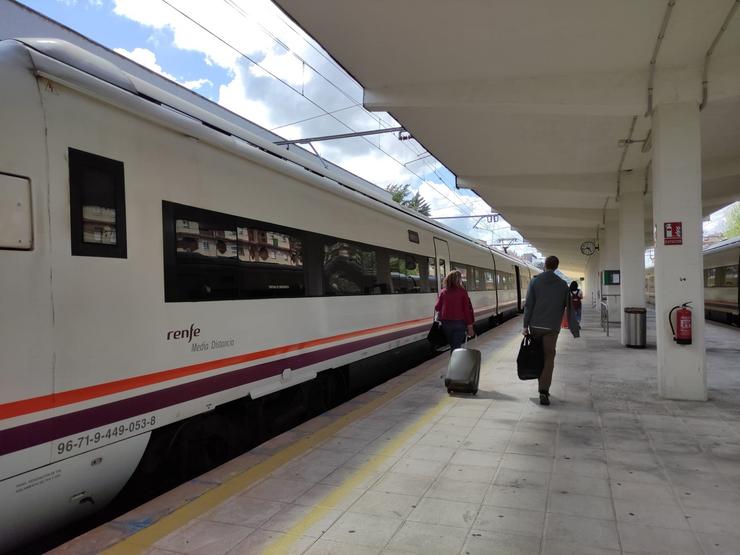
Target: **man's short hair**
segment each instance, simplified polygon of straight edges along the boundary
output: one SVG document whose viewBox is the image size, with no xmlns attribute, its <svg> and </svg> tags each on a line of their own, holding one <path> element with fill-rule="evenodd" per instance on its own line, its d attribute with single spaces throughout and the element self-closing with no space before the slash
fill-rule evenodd
<svg viewBox="0 0 740 555">
<path fill-rule="evenodd" d="M 555 256 L 548 256 L 545 260 L 545 269 L 548 270 L 555 270 L 558 268 L 559 264 L 559 259 Z"/>
</svg>

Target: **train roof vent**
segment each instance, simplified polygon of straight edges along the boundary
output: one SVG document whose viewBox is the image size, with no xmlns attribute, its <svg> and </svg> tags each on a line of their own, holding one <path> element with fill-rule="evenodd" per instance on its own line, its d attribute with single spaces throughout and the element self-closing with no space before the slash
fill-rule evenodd
<svg viewBox="0 0 740 555">
<path fill-rule="evenodd" d="M 17 40 L 30 48 L 47 56 L 133 93 L 138 95 L 138 91 L 125 72 L 112 63 L 83 49 L 78 46 L 63 40 L 44 38 L 18 38 Z"/>
</svg>

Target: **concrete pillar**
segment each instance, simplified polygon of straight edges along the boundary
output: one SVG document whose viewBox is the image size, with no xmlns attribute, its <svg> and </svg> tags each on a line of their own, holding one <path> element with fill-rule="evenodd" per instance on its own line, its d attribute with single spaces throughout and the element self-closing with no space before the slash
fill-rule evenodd
<svg viewBox="0 0 740 555">
<path fill-rule="evenodd" d="M 595 303 L 597 307 L 599 306 L 600 296 L 599 271 L 599 253 L 597 252 L 589 257 L 585 267 L 585 284 L 583 289 L 584 295 L 584 307 L 590 307 Z"/>
<path fill-rule="evenodd" d="M 602 272 L 601 285 L 602 295 L 608 300 L 609 308 L 609 321 L 612 323 L 620 323 L 620 318 L 621 307 L 620 298 L 620 284 L 605 284 L 604 277 L 608 271 L 618 271 L 620 262 L 619 253 L 619 221 L 610 214 L 607 218 L 606 224 L 603 233 L 603 237 L 600 241 L 600 271 Z"/>
<path fill-rule="evenodd" d="M 657 357 L 659 395 L 666 398 L 688 400 L 707 400 L 705 361 L 705 335 L 703 287 L 701 204 L 701 142 L 700 113 L 695 102 L 661 104 L 653 113 L 653 217 L 656 228 L 655 269 Z M 692 345 L 679 345 L 674 342 L 668 319 L 671 308 L 689 301 L 692 303 Z M 667 222 L 680 222 L 682 227 L 682 244 L 665 244 L 664 227 Z"/>
<path fill-rule="evenodd" d="M 619 200 L 619 236 L 620 298 L 622 307 L 645 307 L 645 273 L 644 262 L 645 228 L 644 217 L 645 209 L 643 191 L 622 193 Z M 621 320 L 621 337 L 622 345 L 626 344 L 626 327 L 623 309 L 620 316 Z"/>
</svg>

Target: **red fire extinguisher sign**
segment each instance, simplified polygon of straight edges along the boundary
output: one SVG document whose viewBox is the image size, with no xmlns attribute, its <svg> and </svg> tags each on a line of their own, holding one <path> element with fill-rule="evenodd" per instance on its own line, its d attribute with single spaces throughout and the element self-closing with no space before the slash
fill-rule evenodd
<svg viewBox="0 0 740 555">
<path fill-rule="evenodd" d="M 666 222 L 664 225 L 664 245 L 682 245 L 682 222 Z"/>
</svg>

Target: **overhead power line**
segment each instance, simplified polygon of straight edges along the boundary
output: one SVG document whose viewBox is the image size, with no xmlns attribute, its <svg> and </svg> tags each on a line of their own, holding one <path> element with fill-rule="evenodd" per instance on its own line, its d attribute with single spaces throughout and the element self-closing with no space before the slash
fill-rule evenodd
<svg viewBox="0 0 740 555">
<path fill-rule="evenodd" d="M 281 78 L 225 39 L 174 5 L 168 0 L 160 0 L 166 5 L 186 19 L 234 51 L 254 65 L 291 90 L 305 99 L 314 106 L 352 132 L 357 132 L 353 128 L 338 118 L 302 92 L 285 80 Z M 404 163 L 378 145 L 373 144 L 367 137 L 359 137 L 370 145 L 393 160 L 406 171 L 417 177 L 420 181 L 432 185 L 427 180 L 416 172 L 406 167 Z M 470 214 L 470 207 L 466 204 L 460 204 L 451 199 L 447 193 L 443 193 L 444 197 L 456 207 Z M 322 79 L 338 90 L 342 91 L 324 76 L 318 72 Z M 431 165 L 431 171 L 436 174 L 447 188 L 443 178 L 437 173 L 435 168 Z M 407 143 L 401 143 L 416 156 L 420 155 L 410 148 Z M 382 126 L 390 127 L 379 118 L 373 117 Z M 286 48 L 292 55 L 297 57 L 292 51 Z M 281 46 L 286 47 L 283 43 L 278 41 Z M 299 61 L 306 62 L 298 57 Z"/>
</svg>

